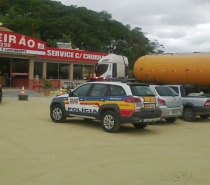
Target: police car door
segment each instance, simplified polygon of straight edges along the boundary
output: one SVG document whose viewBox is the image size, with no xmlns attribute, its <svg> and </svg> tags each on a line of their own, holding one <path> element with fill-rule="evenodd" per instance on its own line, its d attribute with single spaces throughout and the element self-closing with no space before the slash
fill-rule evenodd
<svg viewBox="0 0 210 185">
<path fill-rule="evenodd" d="M 85 102 L 85 115 L 87 118 L 91 118 L 93 119 L 97 117 L 98 111 L 101 105 L 105 104 L 108 98 L 107 93 L 107 85 L 105 84 L 101 84 L 98 83 L 94 84 L 89 93 L 86 97 Z"/>
<path fill-rule="evenodd" d="M 69 103 L 70 104 L 66 105 L 66 108 L 70 116 L 84 117 L 85 102 L 85 98 L 88 91 L 91 85 L 92 84 L 84 84 L 80 86 L 74 90 L 71 94 L 68 99 L 69 99 Z"/>
</svg>

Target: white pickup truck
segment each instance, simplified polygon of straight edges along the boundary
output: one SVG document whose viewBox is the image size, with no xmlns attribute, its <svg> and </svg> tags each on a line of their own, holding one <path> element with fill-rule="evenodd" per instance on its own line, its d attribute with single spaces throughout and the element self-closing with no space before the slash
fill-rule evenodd
<svg viewBox="0 0 210 185">
<path fill-rule="evenodd" d="M 204 93 L 199 91 L 199 90 L 196 86 L 190 85 L 167 85 L 169 86 L 177 92 L 182 99 L 183 108 L 183 112 L 182 116 L 185 121 L 193 122 L 196 120 L 196 116 L 199 116 L 204 119 L 208 119 L 210 116 L 210 95 L 208 94 L 204 94 Z"/>
</svg>

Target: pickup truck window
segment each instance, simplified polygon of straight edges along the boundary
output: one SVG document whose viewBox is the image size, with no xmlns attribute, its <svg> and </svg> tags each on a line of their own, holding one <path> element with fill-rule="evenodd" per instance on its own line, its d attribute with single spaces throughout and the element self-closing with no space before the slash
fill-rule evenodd
<svg viewBox="0 0 210 185">
<path fill-rule="evenodd" d="M 199 93 L 199 91 L 196 86 L 186 86 L 185 89 L 186 95 L 188 95 L 192 93 Z"/>
</svg>

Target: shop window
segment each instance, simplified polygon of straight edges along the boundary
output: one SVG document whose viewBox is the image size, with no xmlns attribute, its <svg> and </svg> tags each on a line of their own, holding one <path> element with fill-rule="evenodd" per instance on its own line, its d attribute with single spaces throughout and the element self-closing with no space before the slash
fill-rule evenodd
<svg viewBox="0 0 210 185">
<path fill-rule="evenodd" d="M 69 79 L 69 77 L 70 65 L 68 64 L 59 64 L 59 78 L 62 79 Z"/>
<path fill-rule="evenodd" d="M 81 65 L 74 65 L 73 72 L 73 79 L 78 80 L 86 80 L 89 76 L 93 76 L 94 74 L 94 66 L 92 65 L 83 65 L 85 66 Z"/>
<path fill-rule="evenodd" d="M 47 79 L 69 79 L 69 71 L 70 65 L 68 64 L 51 63 L 50 63 L 47 63 Z"/>
<path fill-rule="evenodd" d="M 43 78 L 43 63 L 41 62 L 34 62 L 34 76 L 37 76 L 38 74 L 39 79 Z"/>
<path fill-rule="evenodd" d="M 13 74 L 13 78 L 28 79 L 29 65 L 29 59 L 13 58 L 12 59 L 11 73 Z"/>
<path fill-rule="evenodd" d="M 93 76 L 94 74 L 94 66 L 90 65 L 84 65 L 84 69 L 83 67 L 84 70 L 83 75 L 83 79 L 86 79 L 84 80 L 88 79 L 89 76 Z"/>
<path fill-rule="evenodd" d="M 73 70 L 73 79 L 78 80 L 83 80 L 83 65 L 74 65 Z"/>
</svg>

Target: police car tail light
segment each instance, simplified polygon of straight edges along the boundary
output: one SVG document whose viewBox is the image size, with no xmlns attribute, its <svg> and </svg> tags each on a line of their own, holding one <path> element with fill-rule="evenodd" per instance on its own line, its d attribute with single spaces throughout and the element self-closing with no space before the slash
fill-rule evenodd
<svg viewBox="0 0 210 185">
<path fill-rule="evenodd" d="M 158 98 L 158 104 L 161 105 L 166 105 L 165 101 L 162 99 Z"/>
<path fill-rule="evenodd" d="M 204 103 L 204 107 L 209 107 L 210 105 L 210 100 L 208 100 Z"/>
<path fill-rule="evenodd" d="M 131 97 L 126 97 L 128 98 L 124 98 L 124 102 L 129 103 L 141 103 L 141 100 L 139 98 Z"/>
</svg>

